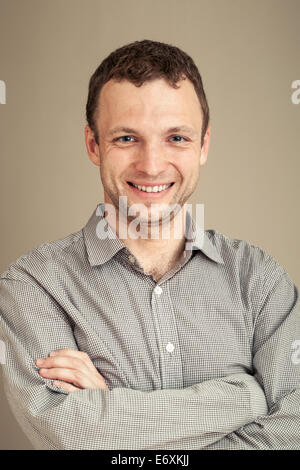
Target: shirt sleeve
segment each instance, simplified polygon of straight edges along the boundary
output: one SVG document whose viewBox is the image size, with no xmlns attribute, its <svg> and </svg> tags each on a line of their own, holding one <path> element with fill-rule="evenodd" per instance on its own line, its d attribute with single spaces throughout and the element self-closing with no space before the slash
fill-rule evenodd
<svg viewBox="0 0 300 470">
<path fill-rule="evenodd" d="M 300 307 L 299 292 L 288 274 L 273 260 L 266 264 L 266 276 L 261 298 L 259 313 L 255 319 L 255 331 L 253 341 L 253 361 L 254 375 L 263 388 L 268 404 L 269 411 L 267 415 L 258 417 L 251 423 L 245 425 L 204 449 L 229 449 L 292 450 L 300 450 Z M 278 274 L 276 282 L 270 290 L 272 266 L 276 269 Z"/>
<path fill-rule="evenodd" d="M 52 350 L 64 348 L 78 349 L 71 324 L 65 311 L 39 286 L 16 279 L 2 278 L 0 282 L 0 338 L 5 344 L 6 352 L 2 372 L 5 393 L 10 406 L 19 424 L 36 449 L 195 449 L 204 447 L 251 421 L 261 414 L 267 413 L 267 404 L 262 388 L 253 376 L 246 374 L 237 374 L 197 384 L 184 389 L 166 389 L 147 392 L 125 388 L 115 388 L 110 391 L 103 389 L 86 389 L 69 393 L 53 385 L 51 379 L 41 377 L 35 364 L 35 360 L 40 357 L 46 357 Z"/>
</svg>

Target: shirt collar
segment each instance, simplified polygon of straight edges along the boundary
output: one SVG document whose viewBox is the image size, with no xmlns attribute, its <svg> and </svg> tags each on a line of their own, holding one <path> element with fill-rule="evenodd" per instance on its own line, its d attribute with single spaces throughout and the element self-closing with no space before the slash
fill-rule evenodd
<svg viewBox="0 0 300 470">
<path fill-rule="evenodd" d="M 103 264 L 112 258 L 118 252 L 122 249 L 128 249 L 123 241 L 118 238 L 115 232 L 109 224 L 104 216 L 104 203 L 99 203 L 87 223 L 83 229 L 83 234 L 89 261 L 92 266 Z M 225 264 L 215 245 L 211 241 L 206 231 L 198 228 L 188 209 L 186 212 L 186 229 L 188 245 L 188 249 L 194 249 L 199 250 L 212 260 L 221 264 Z M 106 239 L 98 234 L 106 232 Z"/>
</svg>

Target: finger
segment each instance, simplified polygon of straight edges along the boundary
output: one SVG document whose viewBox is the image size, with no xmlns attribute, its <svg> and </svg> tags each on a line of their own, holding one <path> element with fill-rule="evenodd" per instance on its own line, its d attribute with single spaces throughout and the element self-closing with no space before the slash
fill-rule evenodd
<svg viewBox="0 0 300 470">
<path fill-rule="evenodd" d="M 94 369 L 95 367 L 89 356 L 86 352 L 72 349 L 68 348 L 62 348 L 64 349 L 54 350 L 56 351 L 51 351 L 49 355 L 50 357 L 55 356 L 65 356 L 78 358 L 84 362 L 90 369 Z"/>
<path fill-rule="evenodd" d="M 41 376 L 46 378 L 63 380 L 63 381 L 71 383 L 77 387 L 86 388 L 90 388 L 93 384 L 89 377 L 82 372 L 77 370 L 71 369 L 55 368 L 45 369 L 41 368 L 39 372 Z"/>
<path fill-rule="evenodd" d="M 53 384 L 59 388 L 61 388 L 68 392 L 72 392 L 74 391 L 81 390 L 81 388 L 76 387 L 73 385 L 69 383 L 58 381 L 54 381 Z"/>
<path fill-rule="evenodd" d="M 70 369 L 74 369 L 79 370 L 83 372 L 89 373 L 90 369 L 87 367 L 86 363 L 81 360 L 81 359 L 77 357 L 59 356 L 52 356 L 45 358 L 41 358 L 36 361 L 36 365 L 41 368 L 56 368 L 60 367 Z"/>
</svg>

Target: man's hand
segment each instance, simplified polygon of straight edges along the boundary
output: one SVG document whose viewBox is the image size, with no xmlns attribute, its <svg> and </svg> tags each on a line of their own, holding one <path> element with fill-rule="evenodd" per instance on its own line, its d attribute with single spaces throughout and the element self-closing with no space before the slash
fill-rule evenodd
<svg viewBox="0 0 300 470">
<path fill-rule="evenodd" d="M 91 389 L 100 388 L 109 390 L 103 378 L 99 373 L 93 364 L 87 353 L 81 351 L 70 349 L 61 349 L 56 351 L 50 352 L 49 357 L 37 359 L 35 364 L 40 368 L 39 372 L 42 377 L 53 379 L 60 379 L 53 382 L 53 384 L 60 387 L 66 391 L 71 392 L 83 389 Z"/>
</svg>

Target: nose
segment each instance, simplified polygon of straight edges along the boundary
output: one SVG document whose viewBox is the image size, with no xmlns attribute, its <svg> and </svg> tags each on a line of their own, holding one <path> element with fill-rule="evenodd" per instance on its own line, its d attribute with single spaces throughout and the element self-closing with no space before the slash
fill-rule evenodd
<svg viewBox="0 0 300 470">
<path fill-rule="evenodd" d="M 146 142 L 140 147 L 135 163 L 135 167 L 136 171 L 146 174 L 154 177 L 166 171 L 168 167 L 168 161 L 162 145 L 158 143 L 150 142 L 152 143 Z"/>
</svg>

